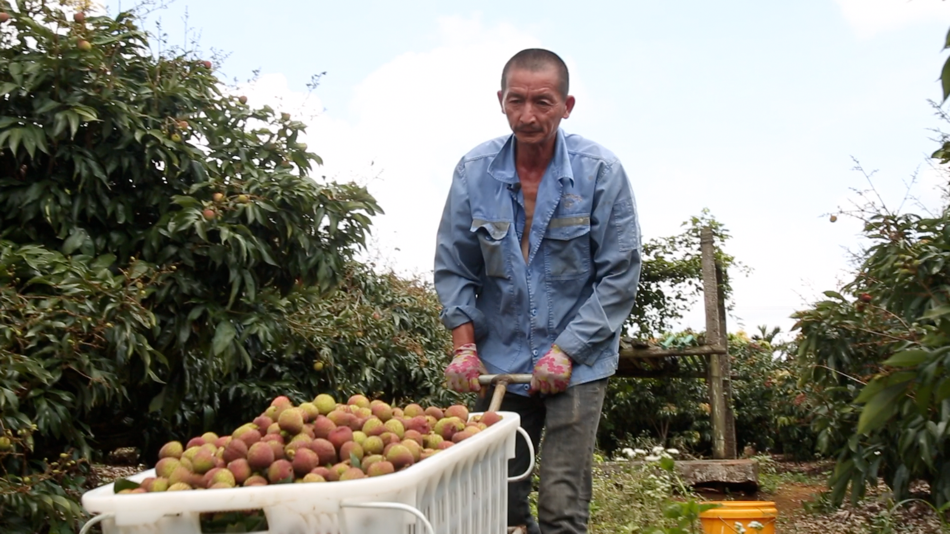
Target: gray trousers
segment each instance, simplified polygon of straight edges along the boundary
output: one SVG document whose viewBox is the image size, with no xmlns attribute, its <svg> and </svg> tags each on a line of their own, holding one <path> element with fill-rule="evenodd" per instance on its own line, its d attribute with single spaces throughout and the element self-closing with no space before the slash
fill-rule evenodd
<svg viewBox="0 0 950 534">
<path fill-rule="evenodd" d="M 565 393 L 542 397 L 538 395 L 526 397 L 506 392 L 500 410 L 518 413 L 521 418 L 521 425 L 531 437 L 536 451 L 540 450 L 541 456 L 537 523 L 530 512 L 528 497 L 532 489 L 531 477 L 519 482 L 510 483 L 508 489 L 508 526 L 527 525 L 529 534 L 583 534 L 588 532 L 589 506 L 592 494 L 592 466 L 596 435 L 607 385 L 607 378 L 597 381 L 570 387 Z M 509 461 L 509 476 L 520 474 L 527 469 L 529 462 L 527 447 L 523 439 L 518 438 L 516 449 L 516 457 Z M 486 411 L 491 399 L 489 393 L 476 401 L 475 411 Z M 545 438 L 541 444 L 542 429 Z"/>
</svg>

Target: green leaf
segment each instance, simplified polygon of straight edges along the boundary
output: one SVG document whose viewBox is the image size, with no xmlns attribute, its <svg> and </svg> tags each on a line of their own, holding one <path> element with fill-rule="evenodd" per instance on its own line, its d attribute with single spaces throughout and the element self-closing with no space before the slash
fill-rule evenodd
<svg viewBox="0 0 950 534">
<path fill-rule="evenodd" d="M 669 472 L 673 471 L 675 467 L 675 461 L 671 458 L 665 456 L 660 459 L 660 467 L 665 470 Z"/>
<path fill-rule="evenodd" d="M 229 320 L 223 320 L 218 323 L 212 343 L 212 349 L 215 356 L 222 354 L 226 350 L 233 340 L 236 335 L 236 330 Z"/>
<path fill-rule="evenodd" d="M 148 270 L 148 264 L 142 261 L 136 261 L 132 266 L 129 274 L 130 278 L 135 279 L 139 278 L 145 274 Z"/>
<path fill-rule="evenodd" d="M 946 315 L 950 315 L 950 305 L 946 306 L 943 306 L 931 309 L 922 314 L 922 319 L 935 319 Z"/>
<path fill-rule="evenodd" d="M 823 293 L 826 297 L 841 300 L 845 300 L 843 296 L 839 293 L 835 291 L 829 291 L 824 291 Z"/>
<path fill-rule="evenodd" d="M 889 386 L 872 397 L 864 407 L 859 418 L 857 432 L 860 434 L 866 434 L 881 427 L 896 412 L 897 404 L 895 401 L 906 393 L 908 387 L 904 382 Z"/>
<path fill-rule="evenodd" d="M 64 113 L 68 121 L 70 127 L 71 135 L 71 139 L 74 138 L 78 130 L 79 124 L 79 115 L 71 110 Z"/>
<path fill-rule="evenodd" d="M 72 254 L 75 251 L 80 248 L 88 236 L 83 229 L 75 229 L 69 237 L 67 238 L 62 247 L 63 254 L 68 255 Z"/>
<path fill-rule="evenodd" d="M 129 480 L 124 478 L 120 478 L 114 482 L 114 492 L 117 493 L 124 490 L 129 489 L 136 489 L 140 487 L 140 484 Z"/>
<path fill-rule="evenodd" d="M 24 128 L 16 128 L 9 130 L 9 136 L 8 138 L 10 151 L 15 155 L 24 131 Z"/>
<path fill-rule="evenodd" d="M 671 519 L 675 519 L 682 516 L 682 506 L 678 503 L 673 503 L 668 505 L 664 508 L 663 513 L 664 517 Z"/>
<path fill-rule="evenodd" d="M 930 353 L 928 351 L 920 349 L 913 349 L 896 353 L 888 359 L 883 362 L 883 365 L 894 367 L 914 367 L 926 360 Z"/>
<path fill-rule="evenodd" d="M 92 269 L 96 271 L 109 268 L 117 259 L 114 254 L 103 254 L 95 259 L 92 265 Z"/>
<path fill-rule="evenodd" d="M 943 67 L 941 76 L 943 93 L 943 101 L 947 100 L 948 96 L 950 96 L 950 58 L 948 58 L 945 63 Z"/>
<path fill-rule="evenodd" d="M 18 88 L 20 86 L 17 84 L 12 82 L 8 82 L 0 85 L 0 97 L 4 96 L 10 93 Z"/>
<path fill-rule="evenodd" d="M 867 402 L 887 386 L 886 382 L 882 379 L 876 379 L 866 384 L 859 394 L 853 401 L 858 404 L 863 404 Z"/>
</svg>

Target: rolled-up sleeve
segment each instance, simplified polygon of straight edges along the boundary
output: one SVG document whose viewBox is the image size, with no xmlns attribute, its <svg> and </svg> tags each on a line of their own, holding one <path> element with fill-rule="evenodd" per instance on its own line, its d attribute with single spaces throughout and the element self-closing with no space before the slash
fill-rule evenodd
<svg viewBox="0 0 950 534">
<path fill-rule="evenodd" d="M 563 331 L 557 337 L 555 343 L 574 360 L 583 364 L 592 365 L 598 356 L 597 345 L 615 335 L 620 329 L 632 310 L 641 273 L 640 231 L 634 196 L 628 179 L 620 163 L 615 161 L 601 168 L 591 219 L 591 238 L 593 262 L 596 269 L 592 293 Z"/>
<path fill-rule="evenodd" d="M 480 277 L 484 264 L 477 236 L 471 231 L 472 215 L 466 181 L 464 164 L 460 162 L 455 171 L 438 230 L 433 278 L 436 291 L 443 307 L 439 317 L 447 328 L 452 329 L 469 322 L 473 322 L 476 338 L 481 338 L 485 332 L 484 316 L 476 307 L 476 296 L 481 286 Z"/>
</svg>

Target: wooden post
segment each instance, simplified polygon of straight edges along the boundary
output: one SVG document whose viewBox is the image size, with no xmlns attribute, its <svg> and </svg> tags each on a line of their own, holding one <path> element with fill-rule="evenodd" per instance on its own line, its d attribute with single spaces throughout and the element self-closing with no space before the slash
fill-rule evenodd
<svg viewBox="0 0 950 534">
<path fill-rule="evenodd" d="M 706 321 L 706 344 L 720 349 L 723 337 L 720 313 L 713 233 L 711 227 L 702 227 L 701 232 L 701 261 Z M 727 459 L 726 440 L 726 393 L 724 388 L 722 358 L 720 354 L 710 354 L 707 381 L 711 419 L 713 459 Z"/>
<path fill-rule="evenodd" d="M 731 382 L 731 360 L 728 350 L 728 332 L 726 324 L 727 319 L 725 306 L 724 279 L 724 273 L 721 263 L 717 260 L 716 265 L 717 293 L 718 308 L 720 323 L 720 344 L 724 351 L 721 356 L 721 366 L 724 385 L 724 401 L 726 409 L 725 432 L 725 454 L 728 459 L 738 459 L 734 411 L 732 405 L 733 393 Z"/>
</svg>

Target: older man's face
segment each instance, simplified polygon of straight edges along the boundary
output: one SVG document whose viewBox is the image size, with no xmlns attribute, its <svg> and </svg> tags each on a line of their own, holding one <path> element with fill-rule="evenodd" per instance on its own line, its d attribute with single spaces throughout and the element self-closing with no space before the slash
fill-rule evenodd
<svg viewBox="0 0 950 534">
<path fill-rule="evenodd" d="M 562 97 L 558 89 L 559 83 L 558 71 L 553 66 L 537 71 L 513 68 L 507 73 L 507 87 L 498 93 L 499 101 L 519 144 L 532 145 L 543 145 L 553 141 L 561 120 L 568 118 L 574 106 L 574 96 Z"/>
</svg>

